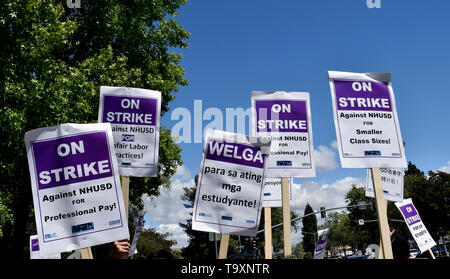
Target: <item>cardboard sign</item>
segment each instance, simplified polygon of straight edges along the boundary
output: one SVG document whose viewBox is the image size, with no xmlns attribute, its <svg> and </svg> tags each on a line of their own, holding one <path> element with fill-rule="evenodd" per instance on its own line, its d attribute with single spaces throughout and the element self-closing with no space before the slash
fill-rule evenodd
<svg viewBox="0 0 450 279">
<path fill-rule="evenodd" d="M 403 200 L 404 178 L 404 173 L 403 169 L 399 168 L 394 169 L 386 168 L 380 168 L 382 187 L 383 187 L 384 199 L 395 202 Z M 367 169 L 366 176 L 366 189 L 365 196 L 374 198 L 375 197 L 372 177 L 370 169 Z"/>
<path fill-rule="evenodd" d="M 145 177 L 155 177 L 157 173 L 159 150 L 160 111 L 161 103 L 161 92 L 137 88 L 115 87 L 102 86 L 100 90 L 100 101 L 98 119 L 98 123 L 111 123 L 113 135 L 120 175 L 124 176 Z"/>
<path fill-rule="evenodd" d="M 396 108 L 394 95 L 391 84 L 391 75 L 387 73 L 350 73 L 329 71 L 329 76 L 335 125 L 341 164 L 343 168 L 396 168 L 407 167 L 405 155 Z"/>
<path fill-rule="evenodd" d="M 43 256 L 88 247 L 130 237 L 128 229 L 114 149 L 110 123 L 103 124 L 64 124 L 54 127 L 42 128 L 26 132 L 25 137 L 36 221 L 40 244 L 40 252 Z"/>
<path fill-rule="evenodd" d="M 39 239 L 38 235 L 31 235 L 30 238 L 30 259 L 61 259 L 61 255 L 60 253 L 52 254 L 54 255 L 41 256 L 40 251 Z"/>
<path fill-rule="evenodd" d="M 193 212 L 192 229 L 197 230 L 226 234 L 255 236 L 259 224 L 263 189 L 265 157 L 269 150 L 270 142 L 263 143 L 254 138 L 243 135 L 207 129 L 205 135 L 205 141 L 203 150 L 201 166 Z"/>
<path fill-rule="evenodd" d="M 323 259 L 325 253 L 327 240 L 329 231 L 329 228 L 325 228 L 327 229 L 319 230 L 318 233 L 318 240 L 315 247 L 314 254 L 314 259 Z"/>
<path fill-rule="evenodd" d="M 419 214 L 413 204 L 412 199 L 404 199 L 402 202 L 396 202 L 395 204 L 402 214 L 409 229 L 421 252 L 423 252 L 431 248 L 436 245 L 435 241 L 433 239 L 426 228 L 421 219 Z"/>
<path fill-rule="evenodd" d="M 257 137 L 268 138 L 272 141 L 270 152 L 266 165 L 266 177 L 315 177 L 315 167 L 312 154 L 313 150 L 313 145 L 311 115 L 309 93 L 299 92 L 263 92 L 253 91 L 251 99 L 252 105 L 252 135 Z"/>
<path fill-rule="evenodd" d="M 264 180 L 263 197 L 262 202 L 262 206 L 265 207 L 282 207 L 282 195 L 281 178 L 277 178 L 265 177 Z M 292 200 L 292 178 L 289 178 L 289 200 Z"/>
</svg>

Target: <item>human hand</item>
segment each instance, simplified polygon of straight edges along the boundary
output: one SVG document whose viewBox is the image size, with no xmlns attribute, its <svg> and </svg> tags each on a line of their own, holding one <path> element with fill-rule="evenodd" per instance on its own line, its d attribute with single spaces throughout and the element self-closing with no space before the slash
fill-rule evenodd
<svg viewBox="0 0 450 279">
<path fill-rule="evenodd" d="M 123 257 L 128 255 L 130 251 L 131 246 L 129 242 L 129 239 L 122 239 L 124 240 L 115 241 L 114 244 L 113 258 L 116 259 L 118 259 L 123 258 Z"/>
</svg>

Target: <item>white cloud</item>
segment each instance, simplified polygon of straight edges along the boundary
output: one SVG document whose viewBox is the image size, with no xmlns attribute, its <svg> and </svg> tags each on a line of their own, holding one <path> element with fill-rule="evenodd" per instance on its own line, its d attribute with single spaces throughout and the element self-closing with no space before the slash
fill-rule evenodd
<svg viewBox="0 0 450 279">
<path fill-rule="evenodd" d="M 338 180 L 331 184 L 320 184 L 313 181 L 309 181 L 299 184 L 294 183 L 292 187 L 293 195 L 293 199 L 291 202 L 291 210 L 296 212 L 298 216 L 303 216 L 306 205 L 308 202 L 315 211 L 320 209 L 320 207 L 331 208 L 346 206 L 345 199 L 346 193 L 351 189 L 351 185 L 355 184 L 359 187 L 363 187 L 365 182 L 365 178 L 346 177 L 342 179 Z M 292 243 L 294 245 L 302 240 L 302 235 L 301 230 L 302 226 L 302 222 L 300 219 L 297 223 L 299 228 L 297 233 L 292 232 Z M 321 219 L 319 215 L 315 215 L 317 216 L 318 225 L 323 224 L 324 219 Z"/>
<path fill-rule="evenodd" d="M 188 244 L 189 237 L 188 236 L 178 224 L 160 224 L 156 229 L 157 232 L 162 233 L 166 233 L 168 232 L 172 234 L 172 235 L 166 238 L 169 240 L 173 240 L 177 241 L 177 245 L 175 245 L 171 248 L 177 248 L 186 247 Z"/>
<path fill-rule="evenodd" d="M 332 141 L 331 143 L 331 147 L 332 147 L 337 150 L 338 150 L 338 145 L 337 141 Z"/>
<path fill-rule="evenodd" d="M 449 173 L 450 173 L 450 161 L 448 161 L 446 166 L 444 166 L 438 169 L 438 171 Z"/>
<path fill-rule="evenodd" d="M 330 184 L 322 184 L 312 181 L 306 181 L 300 184 L 293 184 L 293 200 L 291 203 L 291 208 L 296 211 L 303 213 L 306 203 L 309 203 L 313 209 L 319 209 L 319 207 L 323 206 L 328 208 L 341 206 L 345 205 L 345 194 L 351 189 L 351 185 L 355 184 L 360 187 L 364 186 L 364 179 L 362 178 L 347 177 Z"/>
<path fill-rule="evenodd" d="M 179 248 L 187 245 L 187 236 L 179 225 L 179 222 L 184 223 L 189 216 L 189 210 L 183 206 L 184 201 L 181 200 L 180 196 L 184 193 L 183 188 L 186 187 L 192 187 L 194 184 L 194 179 L 192 174 L 187 167 L 181 166 L 177 170 L 176 174 L 171 179 L 171 185 L 170 189 L 165 188 L 161 189 L 161 194 L 157 197 L 151 198 L 147 196 L 143 196 L 144 203 L 144 207 L 150 217 L 150 224 L 146 223 L 146 226 L 155 228 L 157 232 L 163 233 L 168 232 L 174 234 L 168 239 L 173 239 L 177 241 L 177 245 L 172 248 Z"/>
<path fill-rule="evenodd" d="M 315 165 L 317 171 L 327 171 L 336 169 L 338 167 L 337 158 L 337 154 L 334 147 L 335 145 L 335 141 L 334 140 L 331 144 L 332 149 L 328 147 L 323 145 L 319 145 L 314 151 L 313 153 Z"/>
<path fill-rule="evenodd" d="M 186 166 L 182 165 L 178 167 L 176 172 L 172 179 L 177 179 L 181 181 L 187 181 L 191 179 L 192 177 L 192 173 Z"/>
</svg>

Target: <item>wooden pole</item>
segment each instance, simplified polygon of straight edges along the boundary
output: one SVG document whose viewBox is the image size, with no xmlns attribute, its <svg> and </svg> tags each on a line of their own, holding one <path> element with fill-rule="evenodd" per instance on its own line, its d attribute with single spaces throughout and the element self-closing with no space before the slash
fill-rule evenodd
<svg viewBox="0 0 450 279">
<path fill-rule="evenodd" d="M 129 177 L 121 176 L 121 181 L 123 198 L 124 202 L 125 212 L 127 221 L 128 223 L 128 218 L 129 206 L 128 208 L 129 200 L 129 181 L 130 181 Z"/>
<path fill-rule="evenodd" d="M 221 236 L 219 252 L 219 259 L 226 259 L 227 257 L 227 253 L 228 249 L 229 239 L 230 235 L 226 234 L 222 234 Z"/>
<path fill-rule="evenodd" d="M 391 247 L 390 231 L 387 216 L 387 206 L 385 200 L 381 181 L 381 177 L 379 168 L 371 168 L 373 184 L 374 186 L 375 199 L 377 210 L 378 219 L 380 235 L 380 242 L 381 240 L 380 250 L 383 254 L 384 259 L 393 259 L 392 246 Z"/>
<path fill-rule="evenodd" d="M 129 205 L 129 186 L 130 178 L 125 176 L 121 176 L 121 185 L 124 203 L 126 219 L 126 225 L 128 226 Z M 121 256 L 121 259 L 128 259 L 128 254 L 125 254 Z"/>
<path fill-rule="evenodd" d="M 428 249 L 428 250 L 430 254 L 432 259 L 435 259 L 435 257 L 431 249 Z"/>
<path fill-rule="evenodd" d="M 93 259 L 93 257 L 92 252 L 90 247 L 85 248 L 81 249 L 80 250 L 80 258 L 83 259 Z"/>
<path fill-rule="evenodd" d="M 382 248 L 381 250 L 382 245 L 381 242 L 381 238 L 380 241 L 379 247 L 380 247 L 379 251 L 379 255 L 378 259 L 384 259 L 384 256 Z M 386 208 L 386 213 L 387 215 L 387 210 L 388 200 L 385 200 Z"/>
<path fill-rule="evenodd" d="M 272 259 L 272 230 L 271 225 L 272 227 L 271 220 L 271 208 L 269 207 L 265 207 L 264 209 L 265 223 L 264 228 L 265 228 L 264 232 L 265 236 L 265 259 Z"/>
<path fill-rule="evenodd" d="M 432 259 L 435 259 L 435 257 L 431 249 L 428 249 L 429 254 L 430 254 Z"/>
<path fill-rule="evenodd" d="M 292 252 L 291 229 L 291 223 L 289 193 L 289 178 L 281 178 L 282 190 L 282 199 L 283 221 L 284 244 L 284 254 L 285 258 L 291 258 L 292 256 Z"/>
</svg>

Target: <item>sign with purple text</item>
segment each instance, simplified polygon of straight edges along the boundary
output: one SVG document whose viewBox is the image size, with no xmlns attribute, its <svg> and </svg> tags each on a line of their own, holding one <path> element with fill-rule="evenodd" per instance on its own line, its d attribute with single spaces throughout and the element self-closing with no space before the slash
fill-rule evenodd
<svg viewBox="0 0 450 279">
<path fill-rule="evenodd" d="M 262 203 L 262 207 L 282 207 L 282 189 L 281 178 L 269 177 L 265 177 L 264 179 L 264 183 Z M 289 198 L 292 202 L 292 178 L 288 178 L 289 180 Z"/>
<path fill-rule="evenodd" d="M 36 221 L 41 256 L 53 254 L 102 244 L 129 237 L 127 222 L 124 207 L 110 124 L 64 124 L 54 127 L 35 129 L 26 133 L 25 137 Z"/>
<path fill-rule="evenodd" d="M 325 228 L 327 229 L 319 230 L 318 233 L 318 240 L 315 247 L 314 254 L 314 259 L 323 259 L 324 257 L 325 252 L 326 248 L 327 240 L 329 232 L 329 228 Z"/>
<path fill-rule="evenodd" d="M 100 101 L 98 119 L 98 123 L 110 123 L 112 129 L 117 159 L 119 166 L 120 175 L 124 176 L 145 177 L 155 177 L 157 174 L 157 170 L 159 154 L 159 137 L 160 119 L 161 93 L 157 91 L 135 88 L 102 86 L 100 90 Z"/>
<path fill-rule="evenodd" d="M 408 198 L 400 202 L 396 202 L 395 204 L 402 214 L 411 233 L 417 245 L 421 252 L 423 252 L 431 248 L 436 245 L 436 244 L 423 223 L 416 209 L 413 204 L 412 199 Z"/>
<path fill-rule="evenodd" d="M 385 200 L 393 201 L 395 202 L 403 200 L 404 178 L 404 173 L 403 169 L 399 168 L 380 168 L 381 180 Z M 374 198 L 375 197 L 372 177 L 371 170 L 367 168 L 366 175 L 366 187 L 365 196 Z"/>
<path fill-rule="evenodd" d="M 271 141 L 270 153 L 267 160 L 266 167 L 266 177 L 315 177 L 315 167 L 312 153 L 313 151 L 313 142 L 309 93 L 301 92 L 285 92 L 281 91 L 273 92 L 266 92 L 252 91 L 251 99 L 252 107 L 252 135 L 258 137 L 270 139 Z"/>
<path fill-rule="evenodd" d="M 265 143 L 255 138 L 243 135 L 214 130 L 206 129 L 202 160 L 193 212 L 192 229 L 197 230 L 226 234 L 255 236 L 258 228 L 261 208 L 261 201 L 263 193 L 264 168 L 270 145 L 270 141 Z"/>
<path fill-rule="evenodd" d="M 406 160 L 391 81 L 391 73 L 353 73 L 329 71 L 329 76 L 335 125 L 341 164 L 343 168 L 400 168 L 407 167 Z"/>
</svg>

